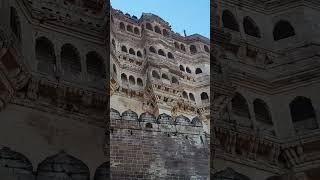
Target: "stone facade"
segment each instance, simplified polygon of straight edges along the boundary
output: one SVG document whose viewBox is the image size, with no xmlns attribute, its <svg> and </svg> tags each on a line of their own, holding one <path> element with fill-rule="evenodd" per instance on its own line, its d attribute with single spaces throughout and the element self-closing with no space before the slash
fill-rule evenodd
<svg viewBox="0 0 320 180">
<path fill-rule="evenodd" d="M 320 100 L 318 94 L 320 86 L 319 81 L 319 37 L 318 16 L 320 15 L 318 2 L 294 0 L 293 1 L 267 0 L 255 1 L 251 0 L 245 1 L 218 0 L 211 3 L 212 13 L 212 34 L 214 39 L 211 47 L 212 67 L 216 67 L 212 72 L 212 82 L 211 97 L 213 93 L 211 128 L 211 174 L 213 179 L 224 179 L 228 177 L 232 179 L 266 179 L 270 180 L 277 179 L 287 179 L 307 180 L 320 179 L 319 169 L 320 141 L 319 131 L 320 119 Z"/>
<path fill-rule="evenodd" d="M 27 0 L 5 0 L 0 2 L 0 122 L 0 179 L 21 180 L 60 180 L 65 179 L 90 180 L 98 180 L 107 179 L 109 172 L 106 148 L 107 140 L 105 133 L 108 102 L 106 87 L 108 78 L 105 72 L 108 67 L 109 59 L 108 23 L 109 16 L 104 10 L 109 8 L 106 1 L 87 0 L 83 1 L 77 0 L 73 1 Z"/>
<path fill-rule="evenodd" d="M 119 10 L 111 9 L 111 28 L 110 32 L 111 48 L 110 59 L 111 91 L 110 105 L 111 109 L 110 155 L 111 177 L 115 179 L 209 179 L 209 124 L 210 68 L 210 40 L 199 35 L 182 36 L 172 31 L 168 22 L 153 14 L 145 13 L 139 18 L 123 13 Z"/>
</svg>

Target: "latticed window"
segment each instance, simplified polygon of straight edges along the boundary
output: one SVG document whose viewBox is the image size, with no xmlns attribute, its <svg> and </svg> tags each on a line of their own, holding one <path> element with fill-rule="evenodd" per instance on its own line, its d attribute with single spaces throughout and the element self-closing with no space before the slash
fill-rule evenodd
<svg viewBox="0 0 320 180">
<path fill-rule="evenodd" d="M 89 52 L 86 56 L 87 71 L 88 75 L 95 79 L 102 79 L 106 77 L 105 67 L 103 61 L 102 57 L 100 56 L 95 52 Z"/>
<path fill-rule="evenodd" d="M 224 12 L 223 10 L 222 19 L 223 25 L 224 27 L 232 30 L 235 31 L 239 32 L 239 26 L 234 16 L 230 11 L 226 10 Z"/>
<path fill-rule="evenodd" d="M 63 69 L 65 74 L 71 74 L 75 75 L 80 74 L 81 70 L 81 66 L 79 54 L 76 48 L 70 44 L 66 44 L 62 47 L 61 54 L 61 59 L 62 69 Z"/>
<path fill-rule="evenodd" d="M 249 110 L 248 105 L 246 100 L 243 96 L 238 93 L 236 93 L 236 94 L 232 100 L 232 112 L 236 115 L 241 117 L 250 118 Z"/>
<path fill-rule="evenodd" d="M 261 122 L 265 124 L 271 125 L 273 124 L 270 112 L 269 113 L 269 109 L 265 102 L 260 99 L 256 99 L 253 103 L 254 107 L 254 109 L 256 121 Z"/>
<path fill-rule="evenodd" d="M 245 17 L 243 23 L 243 25 L 245 33 L 251 36 L 259 38 L 261 37 L 259 28 L 258 27 L 254 21 L 249 17 Z"/>
</svg>

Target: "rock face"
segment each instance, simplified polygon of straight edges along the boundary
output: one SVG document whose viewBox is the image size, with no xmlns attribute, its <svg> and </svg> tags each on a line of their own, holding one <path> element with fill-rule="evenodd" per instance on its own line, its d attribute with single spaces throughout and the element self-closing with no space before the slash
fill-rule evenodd
<svg viewBox="0 0 320 180">
<path fill-rule="evenodd" d="M 125 14 L 118 10 L 111 9 L 111 29 L 110 33 L 111 47 L 110 60 L 112 89 L 110 103 L 111 110 L 110 119 L 110 155 L 111 177 L 113 179 L 209 179 L 209 174 L 209 113 L 210 81 L 210 40 L 199 35 L 182 36 L 172 31 L 168 22 L 153 14 L 145 13 L 139 18 Z"/>
</svg>

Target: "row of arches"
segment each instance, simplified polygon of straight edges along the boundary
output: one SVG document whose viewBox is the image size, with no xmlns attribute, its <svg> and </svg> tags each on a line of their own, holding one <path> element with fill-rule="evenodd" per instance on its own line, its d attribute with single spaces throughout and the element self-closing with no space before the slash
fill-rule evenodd
<svg viewBox="0 0 320 180">
<path fill-rule="evenodd" d="M 1 163 L 0 168 L 9 170 L 7 176 L 14 177 L 18 177 L 22 179 L 28 179 L 36 175 L 37 180 L 58 179 L 63 179 L 86 180 L 90 180 L 90 172 L 88 166 L 84 162 L 69 154 L 63 151 L 60 152 L 52 156 L 48 157 L 44 160 L 38 165 L 36 173 L 33 173 L 33 167 L 29 159 L 24 155 L 18 152 L 16 152 L 7 147 L 3 147 L 0 151 L 1 156 L 0 157 Z M 109 162 L 105 162 L 96 169 L 94 177 L 94 180 L 101 180 L 109 178 L 110 172 Z"/>
<path fill-rule="evenodd" d="M 289 107 L 293 124 L 296 131 L 305 130 L 310 130 L 317 129 L 318 127 L 316 116 L 311 100 L 305 97 L 299 96 L 290 102 Z M 273 122 L 271 112 L 267 104 L 263 100 L 259 99 L 255 99 L 253 102 L 253 110 L 256 121 L 264 125 L 273 126 Z M 251 116 L 247 100 L 239 93 L 236 93 L 231 102 L 232 104 L 232 111 L 234 115 L 248 119 L 251 119 Z"/>
<path fill-rule="evenodd" d="M 153 53 L 166 57 L 168 57 L 170 59 L 174 59 L 174 57 L 172 53 L 170 52 L 169 51 L 166 56 L 166 53 L 161 49 L 158 50 L 158 51 L 152 46 L 150 46 L 149 49 L 150 52 Z"/>
<path fill-rule="evenodd" d="M 186 72 L 190 74 L 192 73 L 191 69 L 188 67 L 184 68 L 184 66 L 182 65 L 179 66 L 180 71 Z M 199 74 L 203 73 L 202 69 L 200 68 L 196 68 L 195 73 L 195 74 Z"/>
<path fill-rule="evenodd" d="M 273 37 L 275 41 L 277 41 L 283 39 L 288 38 L 295 35 L 295 30 L 289 21 L 285 20 L 278 20 L 280 21 L 276 22 L 273 28 Z M 260 30 L 258 26 L 252 18 L 248 16 L 247 16 L 243 18 L 243 26 L 244 32 L 248 35 L 258 38 L 261 38 L 261 34 Z M 238 32 L 240 31 L 239 25 L 233 13 L 228 10 L 224 10 L 222 13 L 222 19 L 223 25 L 224 27 L 232 30 Z"/>
<path fill-rule="evenodd" d="M 143 56 L 141 52 L 142 51 L 137 50 L 139 51 L 135 51 L 133 48 L 129 48 L 129 51 L 126 46 L 122 45 L 124 46 L 121 46 L 121 51 L 125 53 L 128 53 L 132 55 L 136 55 L 137 57 L 142 58 Z"/>
<path fill-rule="evenodd" d="M 195 98 L 193 93 L 189 93 L 189 94 L 185 91 L 182 92 L 182 97 L 185 99 L 190 99 L 191 101 L 195 101 Z M 200 100 L 203 102 L 207 102 L 209 101 L 209 97 L 207 93 L 206 92 L 202 92 L 200 95 Z"/>
<path fill-rule="evenodd" d="M 126 25 L 122 22 L 120 22 L 119 25 L 119 29 L 123 31 L 127 30 L 125 31 L 132 33 L 133 33 L 137 35 L 140 35 L 140 29 L 137 27 L 133 27 L 132 25 L 128 24 Z"/>
<path fill-rule="evenodd" d="M 186 51 L 185 45 L 181 43 L 179 44 L 178 42 L 174 42 L 174 46 L 176 50 L 177 49 L 184 51 L 185 53 Z M 198 52 L 198 50 L 196 46 L 197 45 L 190 45 L 189 48 L 191 54 L 194 54 Z M 210 53 L 210 50 L 208 46 L 207 45 L 203 45 L 203 48 L 205 52 Z"/>
<path fill-rule="evenodd" d="M 160 76 L 158 72 L 154 70 L 152 72 L 152 77 L 156 79 L 160 79 Z M 172 76 L 171 81 L 171 83 L 175 84 L 179 84 L 179 83 L 178 79 L 174 76 Z M 170 81 L 169 77 L 166 73 L 162 73 L 161 78 L 166 80 Z"/>
<path fill-rule="evenodd" d="M 137 78 L 137 80 L 135 80 L 135 77 L 131 75 L 130 74 L 129 79 L 125 73 L 122 73 L 121 76 L 121 81 L 124 83 L 128 83 L 128 81 L 130 85 L 136 85 L 136 84 L 141 87 L 143 87 L 143 82 L 141 78 Z"/>
<path fill-rule="evenodd" d="M 183 115 L 180 115 L 175 118 L 174 118 L 164 112 L 157 117 L 150 113 L 146 112 L 145 112 L 139 115 L 135 112 L 131 110 L 124 111 L 121 115 L 118 111 L 112 108 L 110 110 L 110 118 L 114 120 L 120 120 L 133 121 L 146 122 L 160 124 L 165 124 L 180 125 L 184 125 L 203 126 L 199 117 L 195 117 L 191 120 L 187 117 Z"/>
<path fill-rule="evenodd" d="M 155 25 L 154 28 L 151 23 L 147 22 L 146 25 L 146 29 L 152 31 L 156 32 L 157 33 L 167 37 L 168 35 L 169 37 L 169 31 L 163 28 L 162 31 L 159 26 Z M 142 28 L 144 28 L 143 26 Z"/>
<path fill-rule="evenodd" d="M 44 37 L 40 37 L 36 39 L 35 50 L 36 58 L 38 63 L 37 66 L 37 71 L 48 74 L 55 75 L 58 68 L 57 65 L 57 56 L 55 53 L 54 45 L 48 38 Z M 62 46 L 60 54 L 61 65 L 64 75 L 78 76 L 83 70 L 81 64 L 81 58 L 79 52 L 76 47 L 71 44 L 67 43 Z M 86 71 L 88 76 L 92 80 L 105 79 L 106 75 L 105 67 L 103 58 L 95 51 L 91 51 L 86 54 L 85 63 Z"/>
</svg>

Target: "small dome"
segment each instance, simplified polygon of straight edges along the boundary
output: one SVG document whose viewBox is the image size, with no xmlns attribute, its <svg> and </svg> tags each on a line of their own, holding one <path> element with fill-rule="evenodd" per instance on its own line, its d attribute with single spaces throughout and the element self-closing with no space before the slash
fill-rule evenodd
<svg viewBox="0 0 320 180">
<path fill-rule="evenodd" d="M 106 162 L 104 163 L 97 168 L 95 173 L 94 180 L 103 180 L 110 179 L 110 162 Z"/>
<path fill-rule="evenodd" d="M 144 114 L 143 112 L 140 116 L 139 120 L 142 122 L 144 122 L 157 123 L 157 121 L 154 115 L 150 113 L 146 112 Z"/>
<path fill-rule="evenodd" d="M 63 151 L 61 151 L 61 152 L 55 155 L 51 156 L 47 158 L 39 164 L 38 169 L 38 171 L 39 175 L 44 176 L 48 174 L 48 175 L 52 175 L 52 173 L 57 174 L 65 173 L 67 175 L 72 177 L 76 177 L 80 179 L 89 179 L 90 175 L 89 168 L 80 160 L 70 155 L 69 155 Z"/>
<path fill-rule="evenodd" d="M 18 169 L 24 170 L 32 172 L 33 170 L 32 164 L 31 163 L 23 154 L 13 151 L 10 148 L 6 147 L 2 147 L 4 148 L 0 149 L 0 166 L 3 167 Z"/>
<path fill-rule="evenodd" d="M 122 113 L 122 120 L 135 121 L 139 120 L 138 119 L 138 116 L 136 112 L 135 114 L 135 112 L 131 110 L 128 110 Z"/>
<path fill-rule="evenodd" d="M 120 113 L 116 110 L 112 108 L 110 110 L 110 119 L 119 120 L 121 119 Z"/>
<path fill-rule="evenodd" d="M 158 122 L 162 124 L 173 124 L 174 122 L 173 118 L 171 116 L 164 113 L 162 115 L 161 113 L 158 117 Z"/>
<path fill-rule="evenodd" d="M 181 115 L 175 118 L 177 119 L 175 121 L 176 125 L 190 125 L 191 121 L 190 123 L 190 119 L 182 115 Z"/>
</svg>

